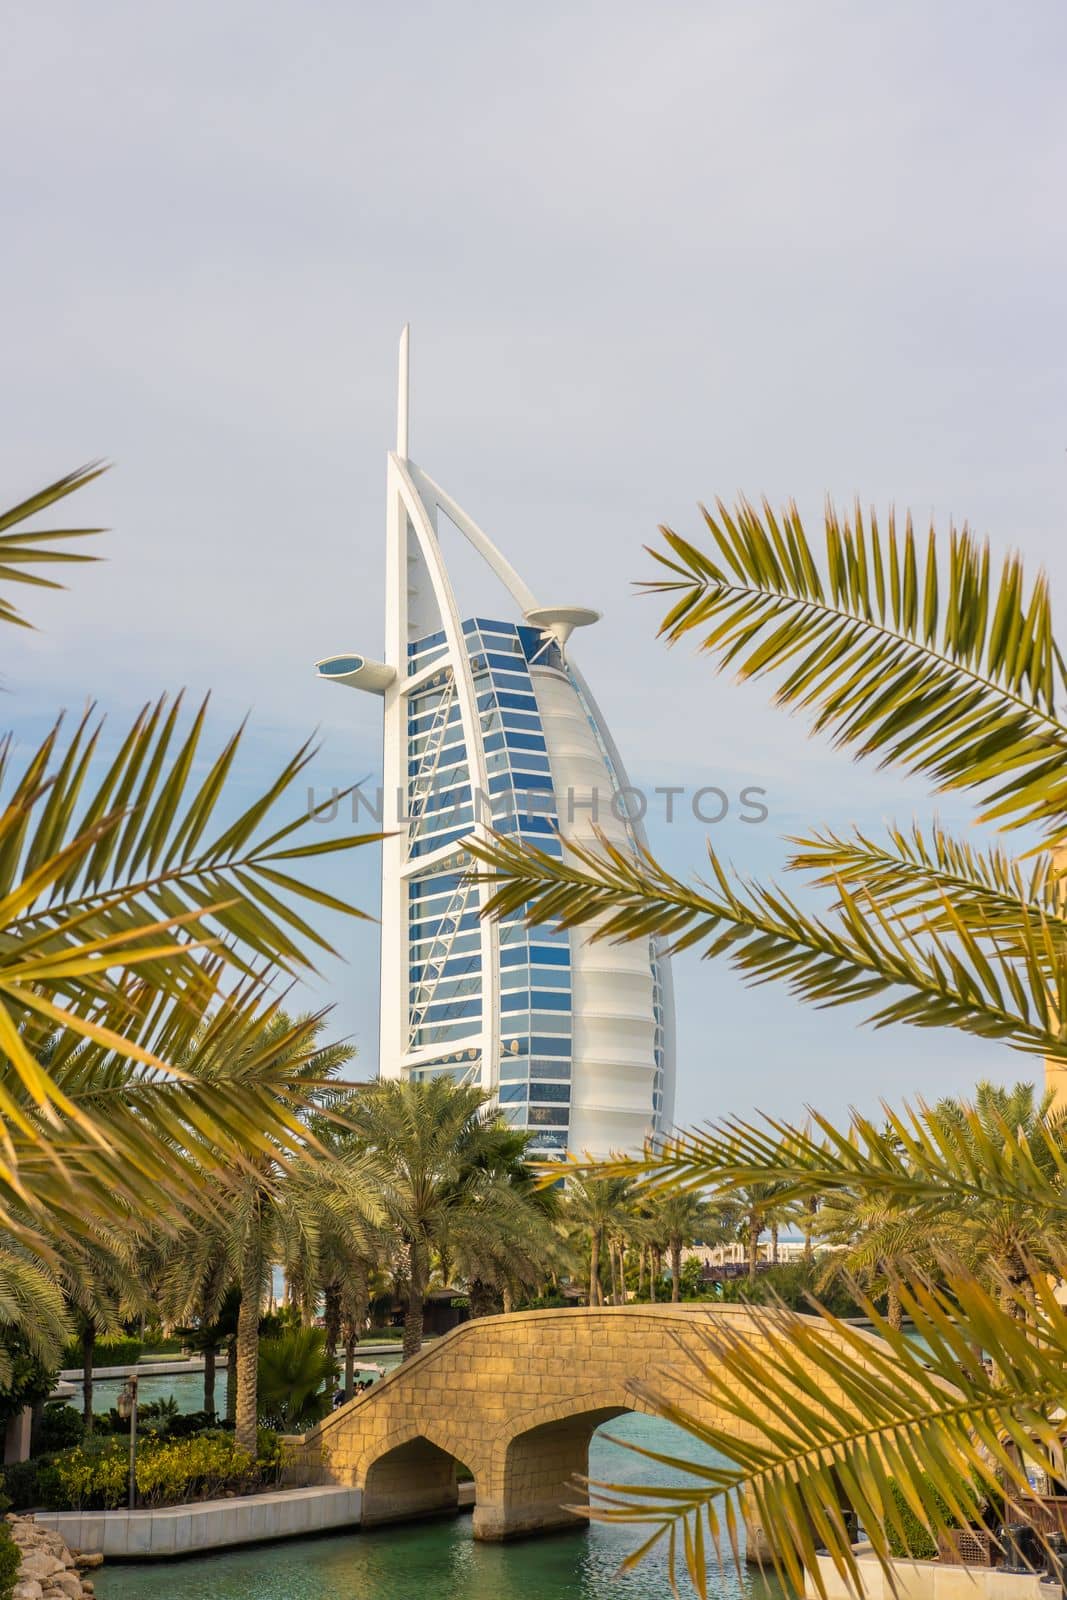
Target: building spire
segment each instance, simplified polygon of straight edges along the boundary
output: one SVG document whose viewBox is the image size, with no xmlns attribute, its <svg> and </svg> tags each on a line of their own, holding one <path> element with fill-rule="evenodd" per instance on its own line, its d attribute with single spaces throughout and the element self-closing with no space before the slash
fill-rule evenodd
<svg viewBox="0 0 1067 1600">
<path fill-rule="evenodd" d="M 396 452 L 402 461 L 407 459 L 409 446 L 409 346 L 410 324 L 405 324 L 400 337 L 399 354 L 397 425 L 397 439 Z"/>
</svg>

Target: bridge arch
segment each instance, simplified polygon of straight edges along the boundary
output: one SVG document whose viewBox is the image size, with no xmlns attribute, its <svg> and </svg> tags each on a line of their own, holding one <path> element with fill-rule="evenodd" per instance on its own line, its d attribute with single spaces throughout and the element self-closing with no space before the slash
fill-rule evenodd
<svg viewBox="0 0 1067 1600">
<path fill-rule="evenodd" d="M 465 1463 L 475 1480 L 474 1537 L 495 1540 L 542 1531 L 576 1522 L 574 1477 L 587 1471 L 589 1439 L 602 1422 L 629 1411 L 649 1411 L 634 1385 L 647 1384 L 707 1422 L 752 1439 L 760 1437 L 758 1425 L 737 1423 L 701 1397 L 693 1361 L 714 1359 L 709 1335 L 725 1329 L 758 1345 L 767 1341 L 767 1311 L 744 1306 L 637 1305 L 524 1312 L 472 1321 L 452 1331 L 290 1445 L 290 1481 L 336 1482 L 364 1489 L 364 1523 L 439 1513 L 455 1506 L 455 1462 Z"/>
<path fill-rule="evenodd" d="M 363 1526 L 375 1526 L 390 1522 L 419 1519 L 456 1512 L 459 1502 L 458 1468 L 466 1466 L 448 1446 L 431 1437 L 428 1432 L 405 1428 L 384 1441 L 381 1448 L 370 1452 L 362 1474 L 363 1493 L 361 1519 Z"/>
</svg>

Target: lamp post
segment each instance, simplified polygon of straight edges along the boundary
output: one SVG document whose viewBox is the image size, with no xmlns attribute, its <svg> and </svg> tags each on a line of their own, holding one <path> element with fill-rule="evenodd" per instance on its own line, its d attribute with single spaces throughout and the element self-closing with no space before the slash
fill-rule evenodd
<svg viewBox="0 0 1067 1600">
<path fill-rule="evenodd" d="M 136 1507 L 136 1472 L 138 1393 L 138 1376 L 131 1372 L 118 1396 L 117 1407 L 120 1419 L 130 1421 L 129 1488 L 128 1503 L 131 1510 Z"/>
</svg>

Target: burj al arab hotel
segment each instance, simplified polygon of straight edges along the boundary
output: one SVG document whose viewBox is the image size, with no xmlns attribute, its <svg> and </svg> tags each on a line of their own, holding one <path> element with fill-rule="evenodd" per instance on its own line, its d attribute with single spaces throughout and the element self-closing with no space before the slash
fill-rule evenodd
<svg viewBox="0 0 1067 1600">
<path fill-rule="evenodd" d="M 544 604 L 468 514 L 408 454 L 408 329 L 401 336 L 397 445 L 388 455 L 384 659 L 346 651 L 318 662 L 319 676 L 379 697 L 384 719 L 382 853 L 380 1075 L 424 1079 L 445 1075 L 484 1087 L 513 1126 L 529 1130 L 534 1158 L 634 1149 L 674 1120 L 673 999 L 668 958 L 652 944 L 591 944 L 587 931 L 481 920 L 479 911 L 490 890 L 471 881 L 464 841 L 489 826 L 558 854 L 565 839 L 592 843 L 595 828 L 622 849 L 643 843 L 621 758 L 569 646 L 574 629 L 597 621 L 599 613 L 571 603 Z M 443 515 L 491 568 L 506 592 L 492 617 L 463 616 L 437 537 Z"/>
</svg>

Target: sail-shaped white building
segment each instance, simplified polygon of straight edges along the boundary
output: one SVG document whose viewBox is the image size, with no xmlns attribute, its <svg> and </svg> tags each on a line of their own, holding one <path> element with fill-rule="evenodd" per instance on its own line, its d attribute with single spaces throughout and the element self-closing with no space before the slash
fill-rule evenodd
<svg viewBox="0 0 1067 1600">
<path fill-rule="evenodd" d="M 408 329 L 401 337 L 397 447 L 388 455 L 384 661 L 348 652 L 318 662 L 321 677 L 380 696 L 384 711 L 382 855 L 380 1074 L 385 1078 L 451 1076 L 493 1092 L 510 1123 L 532 1132 L 531 1153 L 543 1157 L 633 1149 L 674 1119 L 674 1016 L 669 958 L 651 944 L 592 944 L 586 932 L 482 920 L 478 911 L 490 891 L 472 882 L 463 840 L 489 826 L 559 854 L 562 840 L 592 841 L 594 828 L 623 848 L 643 842 L 621 758 L 567 646 L 574 628 L 597 621 L 598 613 L 572 604 L 544 605 L 463 509 L 408 456 Z M 504 617 L 462 617 L 442 555 L 437 529 L 442 512 L 486 562 L 511 596 Z"/>
</svg>

